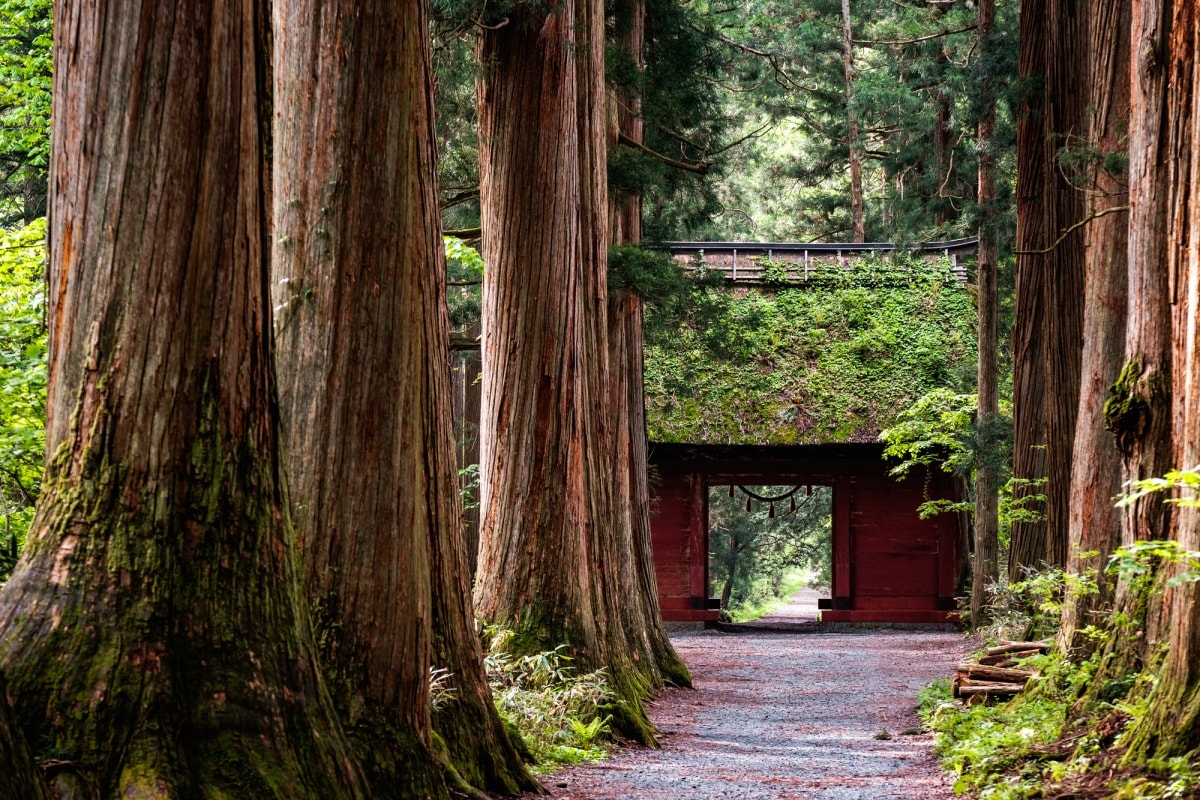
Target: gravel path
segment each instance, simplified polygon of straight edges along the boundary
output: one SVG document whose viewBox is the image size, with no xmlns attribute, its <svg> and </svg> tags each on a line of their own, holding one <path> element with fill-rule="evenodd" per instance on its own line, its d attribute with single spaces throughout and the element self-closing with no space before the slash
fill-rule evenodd
<svg viewBox="0 0 1200 800">
<path fill-rule="evenodd" d="M 672 635 L 674 644 L 692 671 L 695 690 L 667 690 L 654 703 L 649 714 L 659 729 L 662 749 L 628 748 L 602 763 L 564 770 L 544 780 L 553 797 L 562 800 L 705 800 L 712 797 L 757 800 L 940 800 L 953 797 L 950 780 L 941 772 L 930 753 L 930 735 L 912 733 L 919 725 L 915 712 L 917 690 L 937 676 L 948 676 L 967 647 L 961 634 L 881 630 L 825 633 L 781 633 L 775 627 L 763 632 L 690 631 Z M 793 606 L 777 611 L 772 619 L 808 620 L 807 610 Z M 798 595 L 801 607 L 814 598 Z"/>
</svg>

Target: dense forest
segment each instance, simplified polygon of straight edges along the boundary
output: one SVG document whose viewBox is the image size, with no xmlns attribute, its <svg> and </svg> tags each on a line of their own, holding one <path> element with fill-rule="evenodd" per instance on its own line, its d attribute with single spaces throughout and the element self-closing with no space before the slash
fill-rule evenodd
<svg viewBox="0 0 1200 800">
<path fill-rule="evenodd" d="M 477 798 L 536 790 L 547 765 L 593 758 L 603 738 L 657 744 L 644 704 L 665 686 L 691 683 L 660 617 L 650 533 L 654 486 L 647 441 L 882 441 L 899 469 L 946 469 L 967 488 L 958 502 L 922 509 L 971 518 L 973 581 L 960 618 L 984 641 L 1033 637 L 1054 645 L 1031 659 L 1041 678 L 1011 702 L 933 711 L 941 753 L 966 789 L 988 797 L 1186 797 L 1200 791 L 1200 352 L 1200 112 L 1196 108 L 1200 19 L 1190 0 L 758 0 L 728 7 L 695 0 L 460 0 L 367 4 L 344 0 L 190 0 L 114 4 L 0 0 L 0 797 L 29 798 Z M 664 242 L 682 241 L 895 242 L 897 254 L 811 292 L 781 284 L 730 292 L 671 258 Z M 713 502 L 725 600 L 749 599 L 787 568 L 822 569 L 830 500 L 819 486 L 778 518 Z M 915 244 L 978 236 L 969 284 L 907 251 Z M 465 419 L 453 383 L 479 381 L 478 423 Z M 464 370 L 453 349 L 478 347 L 478 367 Z"/>
</svg>

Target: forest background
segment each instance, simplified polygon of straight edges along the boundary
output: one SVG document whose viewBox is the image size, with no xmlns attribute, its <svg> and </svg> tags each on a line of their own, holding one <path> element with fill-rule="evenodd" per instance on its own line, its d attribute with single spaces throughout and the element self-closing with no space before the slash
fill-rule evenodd
<svg viewBox="0 0 1200 800">
<path fill-rule="evenodd" d="M 1014 714 L 1033 713 L 1047 741 L 959 752 L 957 768 L 988 781 L 997 771 L 1034 782 L 1088 783 L 1101 767 L 1137 765 L 1132 797 L 1192 786 L 1200 712 L 1195 463 L 1198 166 L 1191 157 L 1196 21 L 1189 2 L 438 3 L 384 29 L 408 31 L 400 52 L 435 91 L 438 183 L 432 177 L 432 138 L 413 155 L 419 194 L 440 185 L 442 224 L 459 242 L 433 242 L 449 256 L 452 315 L 465 323 L 497 290 L 524 288 L 513 265 L 551 243 L 508 223 L 532 218 L 520 174 L 548 175 L 512 159 L 529 127 L 522 128 L 519 68 L 538 67 L 530 30 L 552 32 L 538 41 L 566 44 L 562 21 L 590 47 L 569 43 L 578 74 L 535 72 L 579 151 L 571 185 L 579 193 L 551 206 L 607 272 L 568 275 L 612 301 L 607 318 L 588 318 L 565 339 L 547 339 L 565 363 L 607 362 L 605 325 L 656 306 L 697 304 L 707 289 L 681 283 L 662 258 L 637 243 L 689 238 L 894 241 L 901 244 L 977 234 L 978 366 L 941 369 L 939 386 L 910 386 L 909 410 L 886 422 L 894 455 L 941 466 L 975 486 L 972 625 L 1006 623 L 1007 580 L 1023 577 L 1037 586 L 1033 603 L 1017 598 L 1023 634 L 1057 635 L 1057 654 Z M 366 796 L 411 753 L 416 796 L 532 785 L 487 699 L 466 616 L 456 494 L 440 457 L 447 407 L 435 363 L 449 333 L 438 327 L 445 277 L 414 279 L 421 333 L 409 376 L 422 412 L 409 435 L 429 446 L 422 520 L 432 520 L 428 542 L 399 541 L 417 576 L 407 666 L 345 656 L 361 629 L 340 599 L 362 588 L 309 560 L 304 567 L 324 634 L 312 640 L 272 471 L 278 466 L 270 401 L 251 401 L 266 423 L 249 483 L 242 472 L 213 479 L 235 495 L 266 498 L 261 525 L 284 543 L 272 557 L 269 536 L 250 542 L 285 594 L 252 580 L 248 607 L 273 613 L 283 624 L 258 633 L 250 673 L 312 706 L 239 697 L 250 708 L 270 708 L 275 738 L 223 727 L 223 693 L 183 695 L 187 681 L 158 679 L 163 653 L 201 647 L 224 627 L 160 631 L 119 602 L 129 595 L 129 573 L 72 560 L 67 587 L 94 581 L 124 610 L 127 628 L 164 636 L 114 661 L 102 644 L 83 649 L 98 671 L 70 672 L 71 688 L 55 699 L 38 667 L 81 650 L 41 612 L 63 601 L 30 577 L 48 573 L 52 530 L 73 531 L 61 513 L 73 486 L 110 486 L 112 469 L 86 437 L 125 446 L 120 428 L 81 431 L 76 459 L 60 459 L 39 498 L 48 409 L 53 450 L 76 422 L 47 406 L 47 319 L 60 299 L 44 282 L 43 216 L 74 189 L 49 181 L 50 126 L 77 137 L 91 135 L 90 120 L 50 120 L 52 10 L 44 0 L 0 4 L 0 164 L 4 175 L 0 427 L 4 570 L 18 570 L 3 596 L 9 648 L 3 665 L 27 735 L 38 751 L 65 766 L 58 786 L 99 781 L 105 794 L 179 780 L 178 786 L 230 786 L 256 772 L 266 792 Z M 628 596 L 652 595 L 636 551 L 641 522 L 620 508 L 623 488 L 636 498 L 644 469 L 599 478 L 604 446 L 639 461 L 630 398 L 609 398 L 604 370 L 571 377 L 594 410 L 573 418 L 565 439 L 583 448 L 539 453 L 587 490 L 534 483 L 572 522 L 585 521 L 587 553 L 570 553 L 580 585 L 548 582 L 535 567 L 515 589 L 494 579 L 516 551 L 564 542 L 553 521 L 527 516 L 531 537 L 523 540 L 519 504 L 503 494 L 524 479 L 517 462 L 484 447 L 477 612 L 524 626 L 512 638 L 513 652 L 570 643 L 583 665 L 608 669 L 617 698 L 607 708 L 625 736 L 653 741 L 640 701 L 665 681 L 687 682 L 648 606 L 630 610 L 594 565 L 613 555 L 642 583 Z M 325 401 L 294 378 L 327 331 L 302 314 L 329 245 L 317 245 L 294 272 L 275 278 L 275 323 L 287 427 Z M 276 162 L 276 247 L 285 250 L 328 230 L 302 214 L 330 214 L 357 197 L 301 201 L 317 184 L 294 175 L 307 146 L 275 131 L 276 156 L 294 146 L 301 157 Z M 373 670 L 392 669 L 419 700 L 415 718 L 362 716 Z M 87 675 L 106 675 L 115 704 L 101 707 L 128 735 L 122 750 L 72 724 L 86 719 Z M 163 722 L 181 718 L 204 742 L 186 776 L 164 766 Z M 277 27 L 275 89 L 304 73 L 303 27 Z M 216 555 L 228 541 L 201 539 L 174 577 L 204 579 L 231 567 Z M 425 678 L 435 652 L 461 683 L 456 703 L 435 710 Z M 318 468 L 293 464 L 294 497 L 328 497 Z M 60 407 L 97 359 L 74 359 L 58 374 Z M 25 745 L 6 708 L 0 714 L 0 744 L 24 764 Z M 261 35 L 262 19 L 221 5 L 197 30 L 233 19 Z M 240 85 L 240 103 L 261 116 L 259 85 L 269 70 Z M 293 507 L 301 542 L 321 523 L 304 499 Z M 106 608 L 68 597 L 68 620 L 103 618 Z M 597 231 L 598 208 L 634 210 L 611 223 L 612 249 Z M 482 234 L 484 295 L 469 293 L 481 265 L 463 246 Z M 141 703 L 121 681 L 134 666 L 155 702 Z M 103 33 L 151 44 L 153 28 L 132 25 Z M 512 385 L 492 388 L 489 403 L 522 407 Z M 275 108 L 304 106 L 304 91 L 276 91 Z M 629 540 L 608 541 L 595 522 L 626 517 L 617 526 Z M 999 486 L 1008 485 L 1007 537 L 999 536 Z M 64 482 L 71 469 L 110 477 L 92 484 Z M 117 559 L 143 555 L 114 531 Z M 613 355 L 615 385 L 639 386 Z M 637 636 L 623 642 L 615 621 L 627 613 Z M 319 644 L 329 695 L 308 656 Z M 182 439 L 183 452 L 212 432 L 202 425 Z M 561 596 L 559 612 L 520 593 Z M 1032 745 L 1064 750 L 1047 768 Z M 64 159 L 96 151 L 56 142 Z M 502 343 L 521 339 L 507 321 L 496 328 Z M 247 38 L 253 70 L 266 39 Z M 60 93 L 96 88 L 62 78 Z M 236 754 L 207 772 L 218 752 Z M 87 392 L 118 392 L 102 380 Z"/>
</svg>

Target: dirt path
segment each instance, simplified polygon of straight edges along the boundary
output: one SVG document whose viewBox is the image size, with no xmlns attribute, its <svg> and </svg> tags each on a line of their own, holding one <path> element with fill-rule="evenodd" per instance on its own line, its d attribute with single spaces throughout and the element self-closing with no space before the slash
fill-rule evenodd
<svg viewBox="0 0 1200 800">
<path fill-rule="evenodd" d="M 752 800 L 941 800 L 952 797 L 951 784 L 930 755 L 930 735 L 911 733 L 919 725 L 915 713 L 916 690 L 937 676 L 949 675 L 966 647 L 960 634 L 881 630 L 829 633 L 808 633 L 692 631 L 671 636 L 693 673 L 695 690 L 668 690 L 652 705 L 651 716 L 661 733 L 662 750 L 625 749 L 606 762 L 564 771 L 545 779 L 552 796 L 561 800 L 705 800 L 709 798 L 741 798 Z M 804 620 L 805 610 L 788 606 L 777 616 Z"/>
</svg>

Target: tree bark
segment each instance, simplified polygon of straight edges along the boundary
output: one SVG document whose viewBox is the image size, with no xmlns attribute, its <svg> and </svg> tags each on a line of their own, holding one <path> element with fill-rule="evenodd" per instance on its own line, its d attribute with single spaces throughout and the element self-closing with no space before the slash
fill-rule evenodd
<svg viewBox="0 0 1200 800">
<path fill-rule="evenodd" d="M 1017 198 L 1015 319 L 1013 333 L 1014 384 L 1013 392 L 1014 434 L 1013 475 L 1017 481 L 1012 498 L 1032 511 L 1043 512 L 1045 506 L 1026 499 L 1043 491 L 1037 482 L 1046 477 L 1046 415 L 1044 362 L 1046 343 L 1042 334 L 1045 316 L 1043 285 L 1046 279 L 1047 255 L 1042 252 L 1050 243 L 1045 218 L 1044 174 L 1048 167 L 1044 145 L 1045 105 L 1044 77 L 1046 68 L 1046 44 L 1043 32 L 1047 0 L 1020 0 L 1019 81 L 1029 89 L 1023 94 L 1017 116 Z M 1044 549 L 1046 523 L 1043 517 L 1040 521 L 1021 521 L 1013 523 L 1008 565 L 1010 580 L 1021 573 L 1021 565 L 1036 564 Z"/>
<path fill-rule="evenodd" d="M 1122 463 L 1121 483 L 1163 475 L 1175 465 L 1173 408 L 1172 321 L 1172 271 L 1178 264 L 1169 234 L 1168 216 L 1179 166 L 1167 161 L 1172 121 L 1180 116 L 1168 98 L 1173 14 L 1170 0 L 1138 0 L 1131 5 L 1129 164 L 1128 300 L 1123 365 L 1104 406 L 1105 422 L 1113 433 Z M 1162 591 L 1142 592 L 1119 582 L 1114 591 L 1114 614 L 1139 635 L 1109 637 L 1089 693 L 1094 694 L 1109 680 L 1151 667 L 1164 633 L 1166 607 Z M 1161 497 L 1151 494 L 1122 509 L 1121 545 L 1141 540 L 1174 538 L 1176 516 Z M 1157 739 L 1159 731 L 1140 724 L 1130 743 L 1129 753 L 1145 753 Z M 1144 719 L 1162 722 L 1162 717 L 1148 714 Z"/>
<path fill-rule="evenodd" d="M 850 0 L 842 0 L 842 35 L 847 125 L 847 138 L 850 179 L 852 241 L 856 243 L 865 242 L 864 206 L 862 176 L 862 156 L 857 115 L 854 104 L 854 93 L 855 69 L 853 55 L 853 42 Z"/>
<path fill-rule="evenodd" d="M 990 82 L 985 82 L 982 93 L 988 106 L 978 124 L 979 167 L 978 172 L 978 201 L 981 212 L 977 261 L 978 307 L 978 362 L 977 377 L 978 401 L 977 420 L 986 449 L 976 467 L 974 562 L 971 603 L 971 624 L 978 627 L 983 624 L 987 616 L 986 589 L 999 581 L 998 500 L 998 467 L 991 451 L 992 435 L 996 428 L 999 411 L 998 396 L 998 353 L 997 244 L 995 158 L 991 148 L 995 125 L 995 113 Z M 995 18 L 995 0 L 978 0 L 978 33 L 982 55 L 986 58 L 990 50 Z"/>
<path fill-rule="evenodd" d="M 643 302 L 634 290 L 623 288 L 611 292 L 607 309 L 610 365 L 613 377 L 610 386 L 614 425 L 614 487 L 619 530 L 629 530 L 630 544 L 622 549 L 632 561 L 620 571 L 621 591 L 630 601 L 623 604 L 626 629 L 644 640 L 630 642 L 634 650 L 646 650 L 653 656 L 642 671 L 655 689 L 667 683 L 679 686 L 691 686 L 690 674 L 667 637 L 659 605 L 651 536 L 644 381 Z M 627 49 L 640 69 L 642 65 L 647 6 L 644 0 L 626 0 L 616 5 L 616 44 Z M 616 245 L 641 243 L 642 237 L 642 198 L 636 194 L 609 198 L 610 242 Z M 621 134 L 640 144 L 644 135 L 640 93 L 617 91 L 612 99 L 617 112 L 609 115 L 608 147 L 616 147 Z"/>
<path fill-rule="evenodd" d="M 1172 339 L 1171 300 L 1174 281 L 1170 280 L 1167 259 L 1170 246 L 1167 222 L 1171 180 L 1165 161 L 1167 141 L 1167 66 L 1165 60 L 1171 27 L 1169 0 L 1138 0 L 1132 4 L 1131 107 L 1129 142 L 1129 219 L 1127 328 L 1123 364 L 1104 409 L 1107 424 L 1114 435 L 1123 463 L 1122 482 L 1161 476 L 1175 465 L 1172 440 Z M 1127 507 L 1123 516 L 1122 543 L 1165 537 L 1170 529 L 1169 507 L 1152 494 Z"/>
<path fill-rule="evenodd" d="M 1049 0 L 1046 84 L 1049 100 L 1046 111 L 1047 227 L 1056 243 L 1045 265 L 1049 279 L 1043 283 L 1047 313 L 1044 318 L 1046 388 L 1046 542 L 1038 561 L 1020 562 L 1023 567 L 1039 568 L 1042 562 L 1062 568 L 1066 562 L 1071 499 L 1070 494 L 1075 423 L 1080 397 L 1085 255 L 1085 230 L 1081 226 L 1058 241 L 1066 231 L 1082 221 L 1087 213 L 1086 196 L 1072 168 L 1059 160 L 1064 152 L 1077 151 L 1085 138 L 1088 68 L 1090 61 L 1088 34 L 1091 5 L 1069 0 Z"/>
<path fill-rule="evenodd" d="M 323 656 L 335 702 L 373 789 L 393 797 L 446 797 L 441 765 L 432 750 L 429 667 L 448 668 L 457 697 L 445 711 L 443 732 L 456 773 L 487 782 L 478 787 L 512 792 L 533 786 L 492 705 L 471 620 L 465 616 L 467 590 L 457 553 L 465 557 L 455 478 L 449 390 L 449 331 L 437 192 L 427 6 L 423 3 L 362 4 L 335 0 L 278 0 L 276 8 L 275 269 L 279 367 L 292 505 Z M 466 740 L 453 719 L 464 713 L 477 731 Z M 433 659 L 433 622 L 443 645 Z M 434 569 L 452 570 L 452 580 Z"/>
<path fill-rule="evenodd" d="M 1200 137 L 1200 119 L 1194 104 L 1200 74 L 1195 61 L 1200 22 L 1192 3 L 1178 0 L 1174 3 L 1135 5 L 1135 48 L 1148 39 L 1166 46 L 1156 52 L 1162 58 L 1152 66 L 1145 59 L 1146 50 L 1140 47 L 1142 79 L 1165 98 L 1166 123 L 1159 133 L 1155 176 L 1169 192 L 1166 201 L 1167 218 L 1162 227 L 1167 246 L 1161 253 L 1166 253 L 1163 300 L 1173 305 L 1175 329 L 1173 354 L 1175 462 L 1192 467 L 1200 457 L 1200 358 L 1195 337 L 1200 331 L 1200 215 L 1195 207 L 1200 198 L 1200 158 L 1194 148 Z M 1128 759 L 1172 758 L 1193 751 L 1200 743 L 1200 672 L 1196 662 L 1200 649 L 1200 607 L 1195 582 L 1167 589 L 1164 605 L 1168 613 L 1163 638 L 1167 640 L 1166 655 L 1150 698 L 1148 711 L 1130 731 Z M 1200 514 L 1195 507 L 1181 507 L 1174 516 L 1172 531 L 1182 548 L 1200 549 Z M 1132 198 L 1140 197 L 1141 185 L 1131 185 Z M 1166 532 L 1158 531 L 1155 538 L 1170 538 Z M 1133 217 L 1138 218 L 1138 206 L 1133 206 Z M 1154 633 L 1153 619 L 1147 629 Z M 1135 87 L 1135 110 L 1139 94 Z M 1141 137 L 1133 142 L 1148 143 Z M 1157 32 L 1149 23 L 1158 23 Z"/>
<path fill-rule="evenodd" d="M 1130 108 L 1129 65 L 1130 8 L 1126 0 L 1099 0 L 1092 4 L 1090 100 L 1088 106 L 1088 142 L 1099 155 L 1089 169 L 1088 214 L 1094 216 L 1085 233 L 1087 241 L 1082 378 L 1073 456 L 1068 573 L 1094 576 L 1096 593 L 1068 593 L 1059 640 L 1063 650 L 1087 650 L 1088 639 L 1076 636 L 1078 629 L 1098 621 L 1099 616 L 1111 610 L 1114 586 L 1104 573 L 1110 555 L 1121 543 L 1121 518 L 1112 498 L 1120 492 L 1121 461 L 1113 438 L 1105 425 L 1103 405 L 1120 370 L 1124 349 L 1127 303 L 1128 213 L 1111 210 L 1128 205 L 1128 175 L 1118 164 L 1127 156 L 1127 137 Z"/>
<path fill-rule="evenodd" d="M 59 792 L 78 797 L 87 784 L 101 797 L 246 796 L 289 798 L 362 797 L 363 788 L 318 670 L 280 468 L 270 331 L 265 109 L 268 85 L 266 5 L 186 0 L 172 4 L 57 3 L 50 251 L 50 461 L 43 493 L 22 560 L 0 597 L 1 663 L 27 737 L 71 764 L 57 777 Z"/>
<path fill-rule="evenodd" d="M 606 272 L 608 221 L 605 155 L 604 12 L 598 0 L 568 0 L 550 14 L 523 7 L 506 26 L 483 33 L 478 49 L 482 72 L 479 90 L 484 262 L 484 407 L 481 425 L 481 541 L 475 603 L 479 615 L 514 629 L 513 646 L 526 651 L 550 649 L 568 642 L 581 669 L 606 667 L 619 701 L 613 725 L 627 736 L 652 743 L 654 734 L 641 704 L 651 688 L 643 670 L 653 654 L 630 643 L 643 640 L 644 631 L 623 631 L 624 605 L 637 599 L 621 595 L 619 569 L 631 560 L 632 534 L 615 512 L 613 411 L 610 407 Z"/>
</svg>

